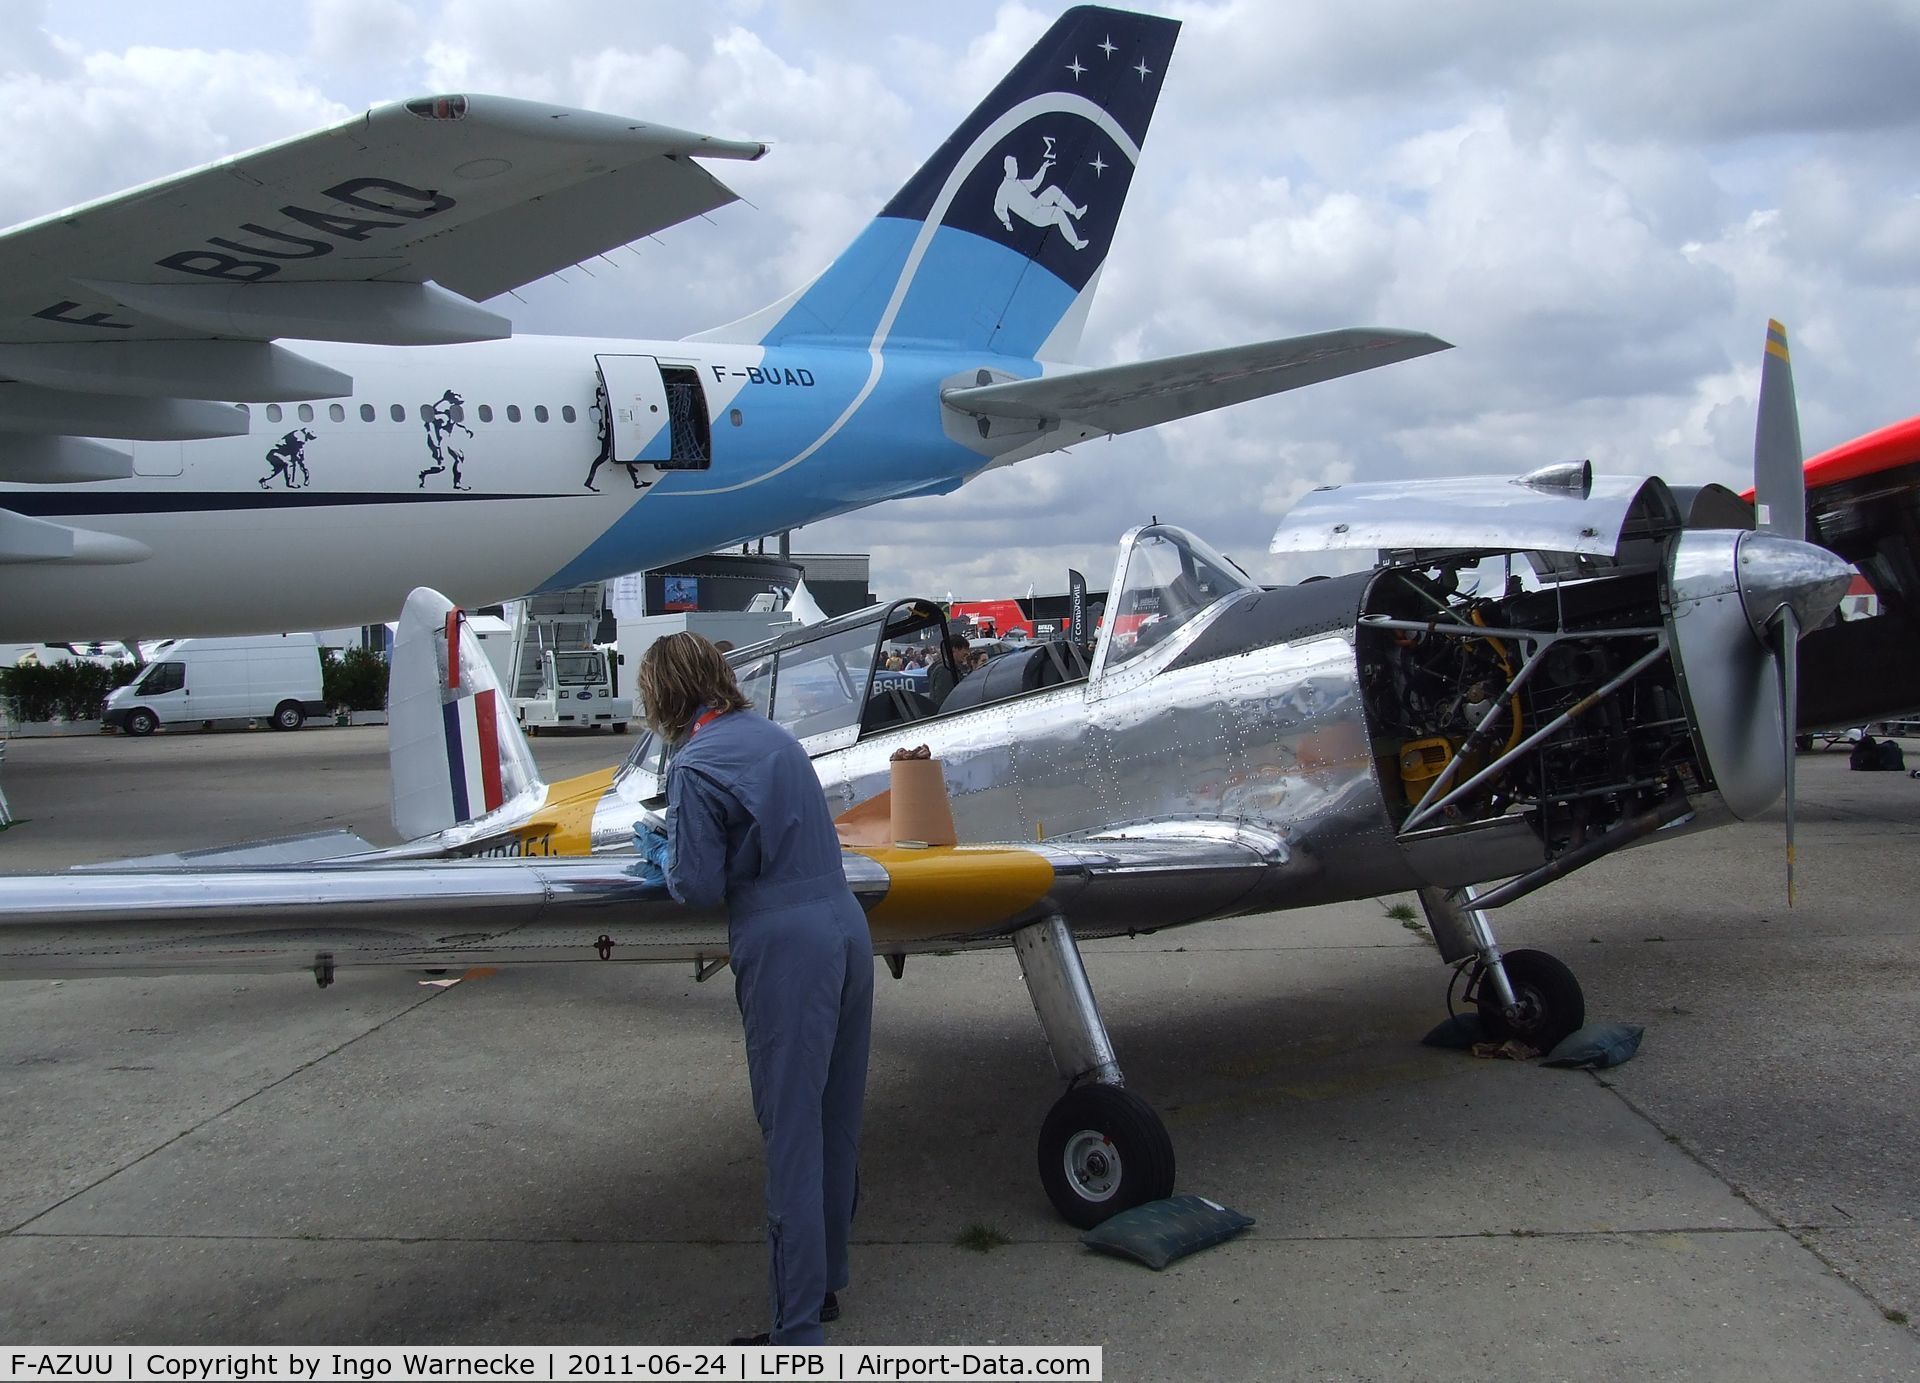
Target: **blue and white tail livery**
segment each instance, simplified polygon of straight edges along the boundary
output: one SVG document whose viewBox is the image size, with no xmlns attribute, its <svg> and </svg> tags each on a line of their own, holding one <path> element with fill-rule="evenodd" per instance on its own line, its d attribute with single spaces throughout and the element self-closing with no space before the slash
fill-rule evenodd
<svg viewBox="0 0 1920 1383">
<path fill-rule="evenodd" d="M 665 564 L 887 500 L 949 492 L 989 467 L 1437 351 L 1446 344 L 1419 332 L 1357 327 L 1085 371 L 1070 365 L 1145 142 L 1180 26 L 1163 18 L 1085 6 L 1065 13 L 827 269 L 783 301 L 728 326 L 677 342 L 513 336 L 459 293 L 490 295 L 547 272 L 560 245 L 579 258 L 732 199 L 698 160 L 755 156 L 763 147 L 477 96 L 412 102 L 172 180 L 138 209 L 117 198 L 0 234 L 0 270 L 18 270 L 0 311 L 0 373 L 60 383 L 0 388 L 0 562 L 9 563 L 0 639 L 233 633 L 383 621 L 423 581 L 466 608 Z M 459 170 L 505 163 L 513 169 L 478 185 Z M 112 265 L 71 248 L 112 241 Z M 240 390 L 246 408 L 204 402 Z"/>
<path fill-rule="evenodd" d="M 932 343 L 1016 358 L 1062 360 L 1072 357 L 1120 218 L 1180 27 L 1174 20 L 1083 6 L 1063 15 L 824 274 L 791 298 L 733 329 L 771 346 L 811 340 L 858 341 L 879 350 L 891 342 Z"/>
</svg>

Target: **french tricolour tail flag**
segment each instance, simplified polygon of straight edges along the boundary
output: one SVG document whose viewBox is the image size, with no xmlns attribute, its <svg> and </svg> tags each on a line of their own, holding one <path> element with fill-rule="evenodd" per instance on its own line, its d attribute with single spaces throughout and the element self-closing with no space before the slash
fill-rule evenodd
<svg viewBox="0 0 1920 1383">
<path fill-rule="evenodd" d="M 455 820 L 469 820 L 497 809 L 504 803 L 498 733 L 498 699 L 495 689 L 488 688 L 446 703 L 443 707 L 449 775 Z"/>
</svg>

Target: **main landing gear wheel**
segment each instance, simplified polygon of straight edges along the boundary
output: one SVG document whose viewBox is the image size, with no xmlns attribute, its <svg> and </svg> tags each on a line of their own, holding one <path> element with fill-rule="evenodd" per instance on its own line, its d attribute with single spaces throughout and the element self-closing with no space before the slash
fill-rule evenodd
<svg viewBox="0 0 1920 1383">
<path fill-rule="evenodd" d="M 1175 1158 L 1170 1138 L 1161 1119 L 1146 1101 L 1122 1087 L 1089 1083 L 1068 1091 L 1052 1108 L 1043 1124 L 1037 1148 L 1040 1179 L 1056 1210 L 1076 1228 L 1088 1229 L 1124 1210 L 1171 1195 L 1175 1182 Z"/>
<path fill-rule="evenodd" d="M 1510 1017 L 1484 980 L 1484 974 L 1477 974 L 1474 989 L 1483 1031 L 1491 1041 L 1517 1040 L 1545 1054 L 1585 1022 L 1583 990 L 1569 968 L 1554 956 L 1542 951 L 1522 949 L 1504 953 L 1501 959 L 1517 1002 L 1518 1012 Z"/>
</svg>

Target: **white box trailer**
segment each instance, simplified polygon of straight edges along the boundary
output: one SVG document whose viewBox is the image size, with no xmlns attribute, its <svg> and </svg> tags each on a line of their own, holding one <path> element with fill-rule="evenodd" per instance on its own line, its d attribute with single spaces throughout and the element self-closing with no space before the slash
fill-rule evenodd
<svg viewBox="0 0 1920 1383">
<path fill-rule="evenodd" d="M 103 722 L 134 736 L 145 736 L 162 726 L 260 722 L 282 730 L 299 729 L 308 716 L 326 715 L 318 640 L 312 632 L 252 637 L 184 639 L 166 645 L 133 683 L 114 690 L 107 699 Z"/>
</svg>

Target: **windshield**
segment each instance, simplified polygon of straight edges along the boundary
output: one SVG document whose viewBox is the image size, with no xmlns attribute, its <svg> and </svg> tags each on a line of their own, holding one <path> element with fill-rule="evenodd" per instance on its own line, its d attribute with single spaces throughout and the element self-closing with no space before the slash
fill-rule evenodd
<svg viewBox="0 0 1920 1383">
<path fill-rule="evenodd" d="M 1107 646 L 1102 671 L 1118 666 L 1158 645 L 1222 598 L 1257 587 L 1228 560 L 1194 535 L 1175 527 L 1157 525 L 1138 530 L 1122 557 L 1119 573 L 1107 602 L 1101 638 Z"/>
<path fill-rule="evenodd" d="M 777 654 L 774 719 L 800 739 L 857 725 L 864 705 L 876 636 L 873 625 L 865 623 L 826 637 L 784 649 Z"/>
<path fill-rule="evenodd" d="M 149 665 L 134 684 L 146 695 L 157 695 L 177 690 L 185 685 L 184 664 L 179 662 L 163 662 Z"/>
<path fill-rule="evenodd" d="M 559 683 L 566 686 L 593 685 L 604 680 L 604 665 L 602 657 L 598 652 L 568 652 L 556 654 L 556 669 Z"/>
</svg>

